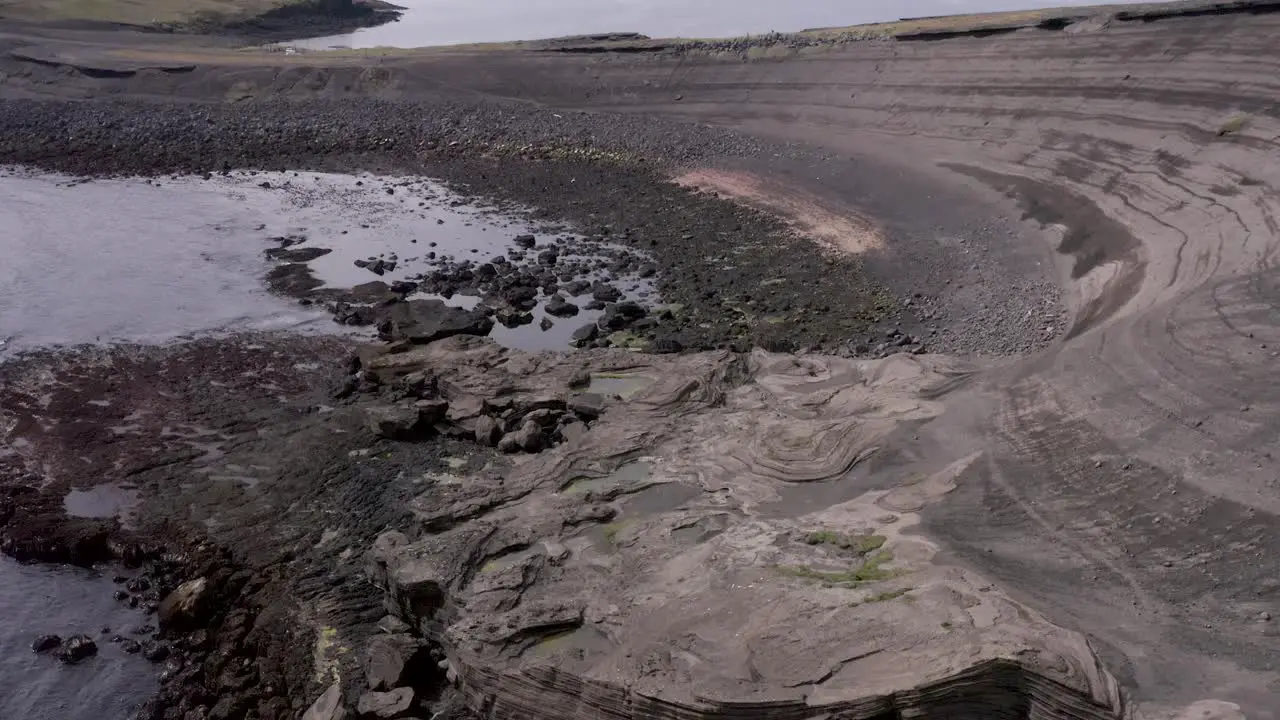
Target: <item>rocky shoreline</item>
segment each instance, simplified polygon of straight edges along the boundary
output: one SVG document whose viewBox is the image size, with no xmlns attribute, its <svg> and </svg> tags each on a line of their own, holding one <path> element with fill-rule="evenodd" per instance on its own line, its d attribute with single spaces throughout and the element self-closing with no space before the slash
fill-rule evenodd
<svg viewBox="0 0 1280 720">
<path fill-rule="evenodd" d="M 269 279 L 280 293 L 328 307 L 340 323 L 376 326 L 385 343 L 359 348 L 337 338 L 241 337 L 160 348 L 121 348 L 33 354 L 7 362 L 0 403 L 15 418 L 7 439 L 28 443 L 22 456 L 7 458 L 2 510 L 4 550 L 22 559 L 85 564 L 112 562 L 139 568 L 149 587 L 136 601 L 162 615 L 159 639 L 172 648 L 162 690 L 142 713 L 143 718 L 336 718 L 345 716 L 463 718 L 488 701 L 460 694 L 460 672 L 475 693 L 489 686 L 468 650 L 425 609 L 433 579 L 408 586 L 395 576 L 405 553 L 436 534 L 488 528 L 499 503 L 513 500 L 494 470 L 550 461 L 562 473 L 604 413 L 635 413 L 635 426 L 586 478 L 598 481 L 666 434 L 645 435 L 644 424 L 664 413 L 706 412 L 743 387 L 774 382 L 750 360 L 752 349 L 781 352 L 812 350 L 871 359 L 947 348 L 929 341 L 929 312 L 945 299 L 920 297 L 914 267 L 891 278 L 871 277 L 861 258 L 832 254 L 767 213 L 668 181 L 673 169 L 715 164 L 720 158 L 819 157 L 712 128 L 650 119 L 538 111 L 522 104 L 443 97 L 426 105 L 372 100 L 240 103 L 0 101 L 0 162 L 86 176 L 205 174 L 305 169 L 407 173 L 441 179 L 459 192 L 528 208 L 532 219 L 569 225 L 577 239 L 550 232 L 511 238 L 520 249 L 504 263 L 448 260 L 404 286 L 375 279 L 394 259 L 368 258 L 371 283 L 345 292 L 318 289 L 289 238 L 276 240 Z M 531 356 L 502 350 L 474 337 L 526 310 L 534 292 L 551 297 L 566 316 L 574 303 L 598 302 L 605 313 L 577 355 Z M 642 481 L 632 487 L 585 490 L 553 514 L 567 543 L 578 533 L 618 538 L 620 509 L 652 487 L 687 500 L 714 490 Z M 140 486 L 142 523 L 133 531 L 109 521 L 65 517 L 61 493 L 123 478 Z M 605 280 L 582 287 L 584 267 L 563 267 L 583 240 L 591 247 L 616 246 L 613 270 L 651 276 L 667 311 L 619 302 L 618 288 Z M 518 552 L 518 574 L 564 558 L 557 546 L 532 560 L 519 536 L 479 555 L 455 547 L 443 583 L 465 597 L 488 564 Z M 521 649 L 582 626 L 582 610 L 563 616 L 510 618 Z M 697 377 L 656 404 L 619 406 L 634 393 L 629 377 L 658 371 L 668 378 Z M 456 311 L 410 295 L 419 289 L 442 295 L 466 291 L 489 296 L 489 311 Z M 846 470 L 859 460 L 829 447 L 821 456 Z M 717 518 L 691 520 L 708 540 L 722 532 Z M 1009 332 L 1043 344 L 1038 331 L 1011 325 Z M 72 443 L 93 462 L 68 463 Z M 36 400 L 50 392 L 58 400 L 44 408 Z M 122 440 L 105 429 L 130 426 Z M 868 594 L 861 581 L 843 589 Z M 864 553 L 853 561 L 883 563 Z"/>
</svg>

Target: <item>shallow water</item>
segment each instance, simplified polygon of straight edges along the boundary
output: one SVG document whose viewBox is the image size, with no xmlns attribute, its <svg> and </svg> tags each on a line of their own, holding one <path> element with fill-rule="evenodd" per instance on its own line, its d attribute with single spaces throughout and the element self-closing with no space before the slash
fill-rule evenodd
<svg viewBox="0 0 1280 720">
<path fill-rule="evenodd" d="M 0 353 L 51 345 L 119 341 L 163 342 L 196 332 L 287 329 L 316 324 L 322 314 L 266 293 L 259 280 L 263 270 L 261 220 L 228 192 L 211 192 L 196 181 L 166 182 L 160 187 L 138 181 L 115 180 L 74 183 L 67 177 L 33 175 L 10 171 L 0 175 L 0 349 Z"/>
<path fill-rule="evenodd" d="M 727 37 L 897 20 L 906 17 L 1096 4 L 1096 0 L 903 0 L 875 3 L 851 3 L 844 0 L 692 0 L 551 0 L 533 3 L 526 0 L 393 0 L 407 10 L 398 22 L 341 35 L 294 42 L 293 46 L 316 49 L 335 47 L 368 48 L 383 46 L 404 47 L 523 40 L 606 32 L 637 32 L 654 37 Z"/>
<path fill-rule="evenodd" d="M 100 633 L 104 626 L 127 636 L 130 629 L 148 622 L 147 616 L 113 600 L 112 593 L 116 588 L 108 575 L 77 568 L 22 565 L 0 555 L 0 671 L 0 718 L 16 720 L 125 720 L 158 686 L 157 667 L 138 656 L 127 655 Z M 50 633 L 67 636 L 83 633 L 95 638 L 100 654 L 73 666 L 63 665 L 50 655 L 35 655 L 29 646 L 36 636 Z"/>
<path fill-rule="evenodd" d="M 88 489 L 72 489 L 64 498 L 64 507 L 67 514 L 72 517 L 91 518 L 117 518 L 125 528 L 131 527 L 131 514 L 139 499 L 137 488 L 114 484 L 105 484 Z"/>
<path fill-rule="evenodd" d="M 463 258 L 488 258 L 511 249 L 514 237 L 531 229 L 523 222 L 461 202 L 440 185 L 428 181 L 298 173 L 235 173 L 227 176 L 87 181 L 0 168 L 0 356 L 46 346 L 117 342 L 161 343 L 204 334 L 250 330 L 346 332 L 327 312 L 267 292 L 262 279 L 273 263 L 263 255 L 282 236 L 306 236 L 296 247 L 326 247 L 333 251 L 309 264 L 317 278 L 334 287 L 406 278 L 430 268 L 419 261 L 426 251 Z M 140 658 L 126 655 L 99 633 L 104 625 L 121 632 L 145 622 L 145 616 L 114 601 L 111 578 L 79 569 L 21 565 L 0 556 L 0 720 L 122 720 L 156 688 L 157 668 Z M 129 520 L 138 495 L 132 487 L 109 485 L 67 493 L 63 503 L 71 516 Z M 92 635 L 99 643 L 100 655 L 72 668 L 30 651 L 31 640 L 44 633 Z M 587 311 L 544 332 L 536 324 L 543 314 L 538 307 L 533 326 L 494 329 L 495 339 L 525 348 L 566 347 L 571 329 L 598 316 Z M 397 256 L 397 269 L 380 277 L 352 265 L 357 258 Z M 243 476 L 213 477 L 214 481 L 254 482 L 254 468 L 244 468 Z M 455 306 L 474 306 L 480 299 L 456 295 L 448 301 Z M 0 453 L 18 451 L 0 442 Z"/>
<path fill-rule="evenodd" d="M 535 234 L 538 247 L 528 251 L 531 255 L 561 239 L 563 257 L 576 260 L 593 258 L 592 251 L 577 252 L 574 236 L 540 231 L 519 218 L 465 202 L 438 183 L 417 178 L 360 177 L 321 173 L 289 173 L 285 174 L 259 174 L 246 183 L 243 178 L 215 178 L 209 182 L 241 192 L 247 204 L 279 219 L 269 223 L 270 234 L 305 236 L 305 240 L 289 249 L 325 248 L 332 252 L 305 263 L 324 287 L 347 288 L 373 281 L 390 282 L 414 279 L 435 267 L 427 255 L 458 261 L 484 262 L 517 248 L 513 238 L 523 234 Z M 545 312 L 546 295 L 540 295 L 531 323 L 511 328 L 497 323 L 489 336 L 503 345 L 531 351 L 569 349 L 573 330 L 600 318 L 604 312 L 584 309 L 571 318 L 555 318 Z M 651 300 L 654 292 L 653 282 L 626 274 L 615 281 L 625 300 Z M 470 309 L 480 303 L 479 297 L 457 294 L 447 298 L 417 292 L 409 297 L 444 299 L 449 305 Z M 395 259 L 396 267 L 379 275 L 353 264 L 356 260 Z M 540 324 L 544 318 L 553 324 L 545 331 Z M 263 181 L 271 185 L 268 191 L 256 186 Z M 581 306 L 586 297 L 570 300 Z M 600 279 L 599 272 L 583 278 Z"/>
<path fill-rule="evenodd" d="M 347 287 L 376 280 L 390 283 L 431 269 L 425 258 L 428 252 L 457 259 L 485 260 L 512 248 L 515 235 L 533 232 L 526 222 L 463 202 L 439 184 L 419 179 L 362 177 L 320 173 L 234 173 L 225 177 L 81 181 L 8 169 L 0 174 L 0 279 L 0 354 L 49 345 L 121 341 L 162 342 L 200 334 L 246 330 L 289 330 L 313 332 L 349 332 L 322 311 L 266 292 L 261 278 L 272 265 L 262 255 L 282 236 L 306 237 L 292 249 L 322 247 L 333 251 L 306 264 L 327 287 Z M 555 325 L 546 332 L 538 324 L 546 315 L 541 304 L 533 312 L 533 324 L 512 328 L 496 325 L 491 337 L 504 344 L 528 350 L 567 349 L 573 330 L 603 314 L 585 310 L 571 319 L 550 318 Z M 397 258 L 396 269 L 378 276 L 353 264 L 358 258 Z M 629 300 L 652 292 L 652 283 L 632 278 L 618 285 Z M 446 301 L 457 307 L 473 307 L 479 299 L 456 295 Z M 538 234 L 540 244 L 554 236 Z"/>
</svg>

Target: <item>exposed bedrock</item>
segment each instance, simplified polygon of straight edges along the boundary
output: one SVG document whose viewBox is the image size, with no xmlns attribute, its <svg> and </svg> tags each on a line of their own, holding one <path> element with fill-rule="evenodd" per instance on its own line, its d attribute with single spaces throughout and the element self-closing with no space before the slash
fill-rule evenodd
<svg viewBox="0 0 1280 720">
<path fill-rule="evenodd" d="M 824 146 L 832 161 L 773 165 L 766 171 L 775 182 L 797 184 L 838 200 L 858 185 L 860 158 L 1007 196 L 1007 210 L 1039 225 L 1062 256 L 1060 273 L 1074 317 L 1066 338 L 1052 350 L 990 375 L 994 413 L 976 424 L 987 457 L 961 473 L 959 489 L 925 513 L 924 529 L 956 558 L 993 575 L 1057 621 L 1088 632 L 1135 699 L 1152 715 L 1209 697 L 1232 703 L 1252 718 L 1279 718 L 1280 678 L 1272 658 L 1280 600 L 1280 501 L 1275 439 L 1280 433 L 1280 385 L 1273 371 L 1280 346 L 1280 286 L 1274 260 L 1280 228 L 1280 137 L 1279 14 L 1235 14 L 1143 22 L 1101 21 L 1060 32 L 1030 30 L 988 39 L 850 44 L 757 60 L 692 54 L 676 60 L 595 60 L 589 73 L 568 74 L 560 56 L 528 65 L 519 91 L 562 106 L 678 116 Z M 947 448 L 956 427 L 934 422 L 908 454 Z M 517 93 L 494 71 L 485 90 Z M 936 212 L 920 197 L 919 213 Z"/>
<path fill-rule="evenodd" d="M 522 58 L 519 87 L 498 66 L 515 60 L 491 56 L 481 89 L 572 107 L 677 116 L 822 146 L 832 154 L 826 162 L 739 163 L 732 171 L 765 173 L 772 183 L 802 186 L 839 206 L 863 185 L 858 160 L 985 192 L 1044 231 L 1047 246 L 1057 250 L 1073 319 L 1064 341 L 1044 354 L 990 375 L 991 414 L 964 428 L 934 420 L 893 456 L 952 455 L 956 435 L 979 437 L 984 459 L 961 471 L 958 490 L 924 511 L 922 528 L 955 558 L 992 575 L 1060 623 L 1087 632 L 1147 715 L 1156 717 L 1210 697 L 1250 717 L 1277 718 L 1280 681 L 1272 658 L 1280 600 L 1280 526 L 1275 439 L 1280 432 L 1280 387 L 1273 370 L 1280 340 L 1277 271 L 1280 112 L 1277 108 L 1280 16 L 1267 13 L 1095 24 L 1078 32 L 1027 31 L 988 39 L 854 44 L 747 62 L 736 56 Z M 920 197 L 918 213 L 937 213 Z"/>
<path fill-rule="evenodd" d="M 107 92 L 180 98 L 331 97 L 360 94 L 410 101 L 450 88 L 537 101 L 521 139 L 535 145 L 582 120 L 573 109 L 636 114 L 636 126 L 657 115 L 728 126 L 826 153 L 723 159 L 717 171 L 764 177 L 767 187 L 799 187 L 836 209 L 855 208 L 888 226 L 911 219 L 937 228 L 933 257 L 958 254 L 942 193 L 919 193 L 878 200 L 898 176 L 920 177 L 1028 221 L 1046 240 L 1027 252 L 1057 267 L 1073 317 L 1064 338 L 1036 356 L 979 373 L 929 354 L 864 362 L 769 355 L 666 358 L 590 353 L 572 359 L 504 354 L 479 339 L 451 338 L 413 351 L 475 396 L 508 381 L 529 393 L 528 376 L 561 386 L 585 366 L 597 375 L 593 392 L 616 394 L 589 432 L 538 455 L 511 454 L 498 471 L 433 478 L 413 505 L 414 527 L 380 537 L 371 564 L 397 611 L 442 645 L 470 703 L 496 717 L 734 717 L 768 710 L 780 717 L 1191 717 L 1278 718 L 1280 678 L 1274 663 L 1280 599 L 1280 507 L 1276 439 L 1280 434 L 1280 276 L 1275 268 L 1280 157 L 1280 14 L 1225 14 L 1142 22 L 1108 19 L 989 37 L 736 52 L 577 54 L 463 50 L 386 58 L 374 71 L 350 59 L 294 58 L 226 70 L 210 59 L 188 73 L 115 79 L 77 77 L 46 87 L 53 70 L 23 66 L 6 79 L 6 93 Z M 890 232 L 879 263 L 905 259 Z"/>
<path fill-rule="evenodd" d="M 877 718 L 896 713 L 922 717 L 1119 718 L 1127 712 L 1116 684 L 1082 635 L 1057 627 L 968 570 L 934 563 L 936 545 L 914 532 L 921 510 L 953 490 L 955 476 L 980 458 L 975 454 L 929 474 L 898 474 L 869 481 L 860 465 L 899 429 L 942 413 L 942 397 L 965 390 L 972 368 L 942 357 L 901 355 L 878 361 L 729 353 L 668 358 L 629 355 L 531 356 L 503 350 L 486 340 L 458 337 L 370 362 L 432 367 L 445 382 L 478 394 L 562 385 L 587 368 L 592 372 L 591 390 L 610 395 L 609 405 L 590 429 L 556 448 L 463 478 L 433 477 L 428 490 L 409 504 L 418 519 L 413 530 L 380 536 L 371 554 L 371 572 L 387 591 L 390 609 L 444 646 L 452 672 L 473 706 L 496 718 L 642 718 L 811 717 Z M 816 510 L 804 499 L 812 483 L 825 483 L 832 503 Z"/>
</svg>

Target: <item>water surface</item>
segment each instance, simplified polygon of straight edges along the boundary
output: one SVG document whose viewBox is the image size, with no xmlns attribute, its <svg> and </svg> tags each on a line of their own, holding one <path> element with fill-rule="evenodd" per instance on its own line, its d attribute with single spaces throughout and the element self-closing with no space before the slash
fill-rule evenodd
<svg viewBox="0 0 1280 720">
<path fill-rule="evenodd" d="M 285 299 L 270 296 L 262 286 L 265 215 L 245 206 L 236 195 L 195 181 L 164 181 L 158 185 L 136 180 L 101 180 L 81 183 L 70 178 L 9 171 L 0 174 L 0 339 L 0 353 L 51 345 L 120 341 L 161 343 L 193 333 L 227 330 L 280 330 L 315 324 L 322 315 Z"/>
<path fill-rule="evenodd" d="M 406 47 L 538 39 L 569 35 L 609 32 L 638 32 L 654 37 L 715 38 L 889 21 L 908 17 L 1097 4 L 1088 0 L 898 0 L 894 2 L 852 2 L 837 0 L 594 0 L 393 0 L 407 9 L 400 21 L 347 34 L 296 42 L 294 46 L 310 48 L 347 47 L 355 48 Z"/>
<path fill-rule="evenodd" d="M 146 615 L 113 600 L 112 592 L 117 589 L 108 575 L 77 568 L 41 565 L 23 565 L 0 555 L 0 673 L 0 718 L 7 720 L 125 720 L 158 686 L 157 667 L 138 656 L 127 655 L 100 633 L 103 628 L 141 640 L 145 637 L 128 635 L 130 630 L 149 621 Z M 96 640 L 100 654 L 73 666 L 64 665 L 49 655 L 35 655 L 29 645 L 36 636 L 51 633 L 64 637 L 85 633 Z"/>
</svg>

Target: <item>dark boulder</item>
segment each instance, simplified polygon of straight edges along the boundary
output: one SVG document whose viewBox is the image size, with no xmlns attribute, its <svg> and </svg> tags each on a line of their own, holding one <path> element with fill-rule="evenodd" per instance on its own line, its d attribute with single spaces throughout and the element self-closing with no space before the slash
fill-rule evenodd
<svg viewBox="0 0 1280 720">
<path fill-rule="evenodd" d="M 591 285 L 588 281 L 582 280 L 575 280 L 565 283 L 562 287 L 563 290 L 571 295 L 576 296 L 580 295 L 591 289 Z"/>
<path fill-rule="evenodd" d="M 393 634 L 389 635 L 377 635 L 371 639 L 366 647 L 364 666 L 366 680 L 370 689 L 376 691 L 389 691 L 400 686 L 410 684 L 416 677 L 428 674 L 429 668 L 434 665 L 428 649 L 418 639 L 406 634 Z"/>
<path fill-rule="evenodd" d="M 501 298 L 507 303 L 513 307 L 520 310 L 529 310 L 536 306 L 538 294 L 538 288 L 531 284 L 518 284 L 505 289 L 500 294 Z M 528 281 L 532 282 L 531 277 Z"/>
<path fill-rule="evenodd" d="M 624 329 L 629 326 L 635 321 L 647 315 L 647 309 L 634 302 L 621 302 L 606 306 L 604 316 L 597 322 L 602 329 L 608 331 L 615 331 Z"/>
<path fill-rule="evenodd" d="M 622 298 L 622 292 L 616 287 L 606 283 L 596 283 L 592 288 L 592 298 L 602 302 L 616 302 Z"/>
<path fill-rule="evenodd" d="M 289 249 L 284 247 L 268 249 L 265 254 L 269 259 L 294 263 L 302 263 L 309 262 L 325 255 L 329 254 L 333 250 L 326 248 L 305 248 Z"/>
<path fill-rule="evenodd" d="M 55 653 L 57 658 L 63 662 L 71 664 L 77 663 L 89 657 L 96 655 L 98 650 L 97 646 L 93 639 L 86 635 L 76 635 L 65 640 L 57 649 Z"/>
<path fill-rule="evenodd" d="M 171 655 L 171 647 L 166 643 L 154 641 L 149 641 L 141 644 L 141 650 L 142 654 L 148 661 L 156 663 L 163 662 Z"/>
<path fill-rule="evenodd" d="M 405 440 L 412 439 L 419 435 L 424 426 L 421 415 L 418 409 L 409 405 L 384 405 L 365 408 L 365 425 L 373 434 L 384 438 Z"/>
<path fill-rule="evenodd" d="M 494 320 L 481 310 L 467 310 L 449 306 L 439 300 L 413 300 L 393 304 L 387 308 L 386 317 L 378 326 L 379 334 L 383 339 L 392 341 L 405 340 L 418 344 L 422 344 L 457 335 L 488 335 L 494 324 Z"/>
<path fill-rule="evenodd" d="M 32 643 L 31 647 L 34 653 L 43 653 L 51 651 L 60 646 L 63 641 L 60 636 L 52 634 L 38 636 Z"/>
<path fill-rule="evenodd" d="M 208 614 L 211 603 L 211 594 L 207 580 L 202 577 L 181 584 L 161 601 L 158 611 L 161 626 L 167 630 L 181 631 L 203 627 L 209 619 Z"/>
<path fill-rule="evenodd" d="M 572 337 L 573 342 L 580 346 L 595 340 L 599 334 L 599 327 L 594 323 L 590 323 L 580 327 L 573 332 Z"/>
<path fill-rule="evenodd" d="M 547 314 L 557 317 L 563 318 L 576 316 L 580 311 L 578 307 L 559 295 L 553 295 L 544 308 Z"/>
<path fill-rule="evenodd" d="M 526 249 L 535 247 L 536 243 L 536 237 L 533 235 L 526 234 L 517 236 L 514 239 L 515 244 Z"/>
</svg>

